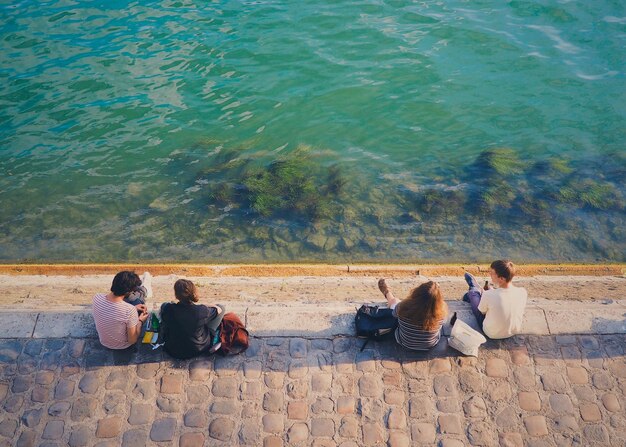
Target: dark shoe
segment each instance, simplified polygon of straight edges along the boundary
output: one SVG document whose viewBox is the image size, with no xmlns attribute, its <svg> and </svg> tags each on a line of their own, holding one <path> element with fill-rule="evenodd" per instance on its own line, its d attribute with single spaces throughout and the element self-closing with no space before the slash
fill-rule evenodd
<svg viewBox="0 0 626 447">
<path fill-rule="evenodd" d="M 389 289 L 384 278 L 380 278 L 378 282 L 378 286 L 380 290 L 383 294 L 386 297 L 389 292 Z"/>
<path fill-rule="evenodd" d="M 465 293 L 462 298 L 462 301 L 469 303 L 470 303 L 469 296 L 469 294 L 467 293 Z"/>
<path fill-rule="evenodd" d="M 481 290 L 481 286 L 480 285 L 476 279 L 471 273 L 467 272 L 465 272 L 464 277 L 466 281 L 470 288 L 475 288 Z"/>
</svg>

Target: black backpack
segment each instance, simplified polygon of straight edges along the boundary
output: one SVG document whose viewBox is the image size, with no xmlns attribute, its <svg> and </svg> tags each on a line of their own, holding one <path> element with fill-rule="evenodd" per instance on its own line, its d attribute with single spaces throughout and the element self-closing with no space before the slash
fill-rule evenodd
<svg viewBox="0 0 626 447">
<path fill-rule="evenodd" d="M 370 340 L 383 340 L 392 338 L 395 330 L 398 324 L 397 318 L 393 316 L 393 310 L 388 308 L 380 308 L 377 306 L 363 305 L 357 310 L 355 318 L 356 336 L 368 339 L 361 348 L 361 352 Z"/>
</svg>

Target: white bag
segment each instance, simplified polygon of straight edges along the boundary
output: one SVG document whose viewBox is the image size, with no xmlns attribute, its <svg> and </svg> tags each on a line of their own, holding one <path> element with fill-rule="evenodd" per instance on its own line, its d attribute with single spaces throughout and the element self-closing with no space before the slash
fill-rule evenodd
<svg viewBox="0 0 626 447">
<path fill-rule="evenodd" d="M 482 343 L 486 342 L 486 338 L 480 333 L 461 320 L 457 318 L 452 328 L 448 341 L 448 345 L 466 355 L 477 357 L 478 355 L 478 348 Z"/>
</svg>

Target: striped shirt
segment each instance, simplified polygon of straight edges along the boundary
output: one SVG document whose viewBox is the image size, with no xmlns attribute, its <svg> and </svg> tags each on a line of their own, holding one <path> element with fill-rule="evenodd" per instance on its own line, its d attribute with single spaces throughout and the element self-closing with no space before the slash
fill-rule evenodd
<svg viewBox="0 0 626 447">
<path fill-rule="evenodd" d="M 398 318 L 398 328 L 396 329 L 395 336 L 397 343 L 408 349 L 422 351 L 431 349 L 433 347 L 439 342 L 441 334 L 441 329 L 444 319 L 439 320 L 437 327 L 433 330 L 424 330 L 422 325 L 412 323 L 405 319 L 398 317 L 396 308 L 394 308 L 393 315 Z"/>
<path fill-rule="evenodd" d="M 137 325 L 139 323 L 137 308 L 123 301 L 119 302 L 112 302 L 106 299 L 106 294 L 96 294 L 93 298 L 93 316 L 101 344 L 111 349 L 125 349 L 133 344 L 128 342 L 127 330 Z"/>
</svg>

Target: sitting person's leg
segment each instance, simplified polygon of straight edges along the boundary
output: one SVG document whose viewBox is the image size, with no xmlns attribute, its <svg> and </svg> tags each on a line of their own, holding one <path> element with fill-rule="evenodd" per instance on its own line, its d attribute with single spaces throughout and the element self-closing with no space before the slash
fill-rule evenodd
<svg viewBox="0 0 626 447">
<path fill-rule="evenodd" d="M 464 276 L 469 288 L 468 292 L 464 295 L 463 300 L 469 303 L 472 311 L 481 329 L 485 317 L 482 313 L 478 308 L 480 303 L 483 291 L 474 276 L 466 272 Z"/>
<path fill-rule="evenodd" d="M 384 278 L 378 280 L 378 286 L 381 291 L 387 300 L 388 308 L 394 309 L 400 301 L 393 294 L 388 287 Z"/>
<path fill-rule="evenodd" d="M 224 316 L 225 312 L 225 306 L 217 304 L 215 307 L 219 307 L 221 309 L 209 323 L 208 326 L 213 338 L 211 342 L 211 346 L 209 350 L 211 354 L 215 352 L 221 348 L 220 336 L 219 332 L 219 328 Z"/>
</svg>

